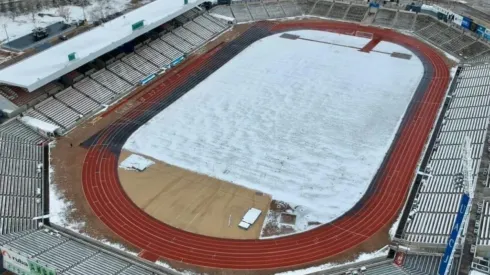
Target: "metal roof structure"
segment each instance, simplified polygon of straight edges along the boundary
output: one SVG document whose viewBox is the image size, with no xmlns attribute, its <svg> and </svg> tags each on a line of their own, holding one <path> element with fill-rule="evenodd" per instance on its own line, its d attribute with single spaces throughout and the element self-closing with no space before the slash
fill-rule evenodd
<svg viewBox="0 0 490 275">
<path fill-rule="evenodd" d="M 184 0 L 156 0 L 150 3 L 103 24 L 89 31 L 83 33 L 37 54 L 11 65 L 0 71 L 0 83 L 20 87 L 32 91 L 50 82 L 108 52 L 165 23 L 204 2 L 204 0 L 189 0 L 188 4 L 184 4 Z M 74 53 L 76 58 L 69 62 L 69 55 Z M 143 20 L 143 26 L 137 26 Z"/>
</svg>

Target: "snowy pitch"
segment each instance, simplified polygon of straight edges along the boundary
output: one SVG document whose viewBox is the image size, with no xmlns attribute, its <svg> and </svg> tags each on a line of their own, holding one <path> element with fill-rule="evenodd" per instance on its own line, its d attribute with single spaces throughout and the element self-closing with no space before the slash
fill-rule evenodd
<svg viewBox="0 0 490 275">
<path fill-rule="evenodd" d="M 135 170 L 142 171 L 156 163 L 151 160 L 145 158 L 141 156 L 134 154 L 132 154 L 120 163 L 119 167 L 126 170 Z"/>
<path fill-rule="evenodd" d="M 361 47 L 368 43 L 369 39 L 318 31 L 295 31 L 290 33 L 306 38 L 339 44 L 335 45 L 303 40 L 288 40 L 275 35 L 257 41 L 139 129 L 130 137 L 124 148 L 183 168 L 271 194 L 274 199 L 288 202 L 292 207 L 300 206 L 302 219 L 325 223 L 333 220 L 349 210 L 365 193 L 392 141 L 409 102 L 423 75 L 423 64 L 414 54 L 410 60 L 398 59 L 384 53 L 364 53 L 346 46 Z M 383 41 L 375 51 L 411 53 L 408 49 Z"/>
</svg>

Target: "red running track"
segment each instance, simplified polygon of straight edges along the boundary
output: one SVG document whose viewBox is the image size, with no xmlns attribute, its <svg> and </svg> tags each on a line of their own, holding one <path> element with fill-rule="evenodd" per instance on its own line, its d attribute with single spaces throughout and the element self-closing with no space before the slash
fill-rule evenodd
<svg viewBox="0 0 490 275">
<path fill-rule="evenodd" d="M 417 164 L 436 118 L 449 81 L 449 71 L 444 61 L 432 48 L 413 38 L 388 30 L 384 30 L 347 23 L 326 21 L 316 23 L 300 22 L 270 23 L 271 30 L 277 32 L 295 29 L 312 29 L 351 33 L 357 30 L 371 33 L 385 41 L 393 42 L 414 50 L 418 50 L 433 67 L 430 83 L 422 97 L 414 103 L 414 110 L 395 141 L 385 166 L 380 173 L 373 192 L 359 208 L 333 222 L 303 233 L 274 239 L 262 240 L 238 240 L 222 239 L 198 235 L 174 228 L 151 217 L 138 208 L 126 195 L 119 182 L 117 171 L 118 160 L 116 154 L 109 149 L 112 138 L 118 132 L 118 127 L 109 127 L 103 131 L 99 139 L 89 149 L 84 162 L 82 179 L 85 195 L 95 214 L 110 228 L 123 239 L 149 253 L 156 255 L 162 258 L 199 266 L 217 268 L 257 270 L 295 268 L 315 263 L 353 248 L 365 241 L 382 229 L 387 228 L 401 210 L 411 184 Z M 219 49 L 217 49 L 198 58 L 178 73 L 170 77 L 156 88 L 144 95 L 139 106 L 126 114 L 123 119 L 130 119 L 142 114 L 147 107 L 168 95 L 170 90 L 181 83 Z"/>
</svg>

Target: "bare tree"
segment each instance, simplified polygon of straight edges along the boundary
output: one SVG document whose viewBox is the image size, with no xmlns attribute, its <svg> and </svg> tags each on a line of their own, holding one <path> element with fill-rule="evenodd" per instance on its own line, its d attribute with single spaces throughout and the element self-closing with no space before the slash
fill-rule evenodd
<svg viewBox="0 0 490 275">
<path fill-rule="evenodd" d="M 7 8 L 9 13 L 9 17 L 14 21 L 18 14 L 16 5 L 14 4 L 16 3 L 12 1 L 14 0 L 10 0 L 7 4 Z"/>
<path fill-rule="evenodd" d="M 62 5 L 57 8 L 57 10 L 58 16 L 62 17 L 67 22 L 68 22 L 70 18 L 71 12 L 70 8 L 67 6 Z"/>
</svg>

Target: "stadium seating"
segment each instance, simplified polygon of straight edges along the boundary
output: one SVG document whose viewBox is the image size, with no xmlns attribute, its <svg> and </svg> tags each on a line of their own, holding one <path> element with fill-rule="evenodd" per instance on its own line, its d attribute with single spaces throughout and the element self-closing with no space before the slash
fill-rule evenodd
<svg viewBox="0 0 490 275">
<path fill-rule="evenodd" d="M 8 136 L 20 138 L 27 141 L 34 143 L 39 143 L 45 140 L 45 138 L 24 124 L 17 119 L 14 119 L 0 125 L 0 133 Z"/>
<path fill-rule="evenodd" d="M 44 227 L 39 229 L 4 235 L 0 235 L 0 246 L 8 245 L 12 249 L 23 251 L 31 258 L 39 262 L 44 263 L 56 269 L 57 274 L 93 274 L 116 275 L 146 275 L 165 274 L 161 270 L 156 273 L 154 269 L 127 257 L 127 256 L 108 248 L 102 247 L 92 241 L 80 240 L 77 235 L 67 232 L 62 233 L 47 227 Z"/>
<path fill-rule="evenodd" d="M 355 5 L 351 5 L 344 19 L 349 21 L 360 22 L 363 20 L 366 15 L 368 8 L 367 6 Z"/>
<path fill-rule="evenodd" d="M 476 244 L 479 245 L 489 246 L 490 244 L 490 202 L 488 201 L 483 201 L 479 203 L 477 213 L 479 213 L 480 217 L 477 221 L 479 225 L 477 231 L 478 229 L 477 239 Z"/>
<path fill-rule="evenodd" d="M 182 56 L 183 56 L 183 52 L 175 48 L 169 44 L 160 39 L 157 39 L 149 43 L 150 48 L 151 47 L 163 55 L 167 57 L 172 61 Z"/>
<path fill-rule="evenodd" d="M 231 4 L 231 11 L 234 17 L 236 18 L 237 22 L 248 22 L 253 20 L 253 19 L 247 6 L 245 3 L 237 2 L 235 2 Z"/>
<path fill-rule="evenodd" d="M 480 160 L 483 150 L 482 145 L 485 141 L 486 131 L 488 124 L 488 118 L 490 114 L 490 90 L 483 85 L 490 85 L 490 69 L 484 66 L 464 67 L 461 71 L 449 106 L 445 114 L 445 120 L 437 137 L 438 141 L 431 153 L 429 164 L 432 177 L 424 180 L 419 189 L 414 203 L 416 207 L 412 205 L 412 210 L 418 209 L 412 220 L 405 228 L 404 238 L 412 242 L 423 243 L 446 244 L 457 210 L 462 191 L 454 187 L 453 176 L 462 171 L 461 154 L 461 145 L 466 135 L 470 137 L 473 161 L 472 165 L 475 175 L 478 171 Z"/>
<path fill-rule="evenodd" d="M 437 20 L 430 16 L 426 15 L 418 14 L 416 18 L 416 19 L 413 30 L 415 31 L 419 31 L 423 29 L 430 28 L 432 24 L 436 23 L 437 21 Z"/>
<path fill-rule="evenodd" d="M 75 111 L 60 101 L 52 97 L 34 106 L 35 109 L 66 129 L 68 129 L 74 126 L 76 122 L 80 119 L 80 114 Z"/>
<path fill-rule="evenodd" d="M 45 115 L 41 113 L 34 109 L 30 109 L 23 113 L 27 116 L 29 116 L 40 120 L 51 124 L 60 127 L 62 130 L 63 128 L 61 125 L 49 118 Z"/>
<path fill-rule="evenodd" d="M 327 17 L 335 19 L 343 19 L 346 14 L 346 13 L 349 8 L 349 4 L 345 3 L 338 2 L 334 2 L 334 3 L 329 12 L 327 16 Z"/>
<path fill-rule="evenodd" d="M 213 35 L 215 35 L 221 32 L 226 28 L 218 22 L 214 21 L 212 21 L 213 19 L 204 15 L 196 18 L 194 20 L 196 23 L 207 29 L 213 33 Z"/>
<path fill-rule="evenodd" d="M 282 1 L 278 3 L 281 5 L 282 9 L 284 12 L 286 17 L 292 17 L 301 15 L 302 13 L 298 6 L 292 1 Z"/>
<path fill-rule="evenodd" d="M 89 77 L 87 77 L 82 80 L 74 84 L 73 87 L 79 91 L 83 93 L 94 100 L 100 104 L 108 104 L 111 100 L 115 98 L 115 94 L 108 89 Z"/>
<path fill-rule="evenodd" d="M 193 51 L 196 47 L 193 45 L 172 33 L 168 33 L 161 37 L 163 41 L 180 51 L 184 53 L 189 53 Z"/>
<path fill-rule="evenodd" d="M 393 28 L 398 29 L 407 30 L 411 30 L 415 21 L 416 15 L 415 13 L 410 12 L 398 11 L 398 14 L 396 19 L 394 23 L 393 24 Z"/>
<path fill-rule="evenodd" d="M 205 40 L 209 40 L 210 39 L 214 36 L 213 32 L 207 29 L 193 21 L 189 21 L 191 22 L 186 23 L 183 27 L 189 31 L 194 33 Z"/>
<path fill-rule="evenodd" d="M 78 91 L 71 87 L 68 88 L 59 93 L 55 95 L 55 98 L 62 102 L 68 106 L 69 106 L 82 115 L 86 115 L 100 107 L 100 104 L 95 101 L 86 95 Z"/>
<path fill-rule="evenodd" d="M 125 63 L 141 73 L 146 76 L 156 72 L 160 69 L 159 68 L 150 62 L 149 62 L 140 56 L 134 53 L 130 53 L 121 59 L 121 61 Z"/>
<path fill-rule="evenodd" d="M 183 27 L 179 27 L 172 32 L 177 36 L 193 45 L 194 47 L 195 48 L 201 45 L 205 42 L 205 39 L 202 38 L 190 31 Z"/>
<path fill-rule="evenodd" d="M 474 41 L 476 42 L 472 43 L 468 46 L 456 52 L 458 56 L 462 56 L 466 59 L 470 59 L 475 57 L 483 53 L 487 52 L 490 48 L 487 44 L 483 44 L 485 43 L 478 41 Z"/>
<path fill-rule="evenodd" d="M 117 61 L 107 66 L 107 69 L 133 85 L 135 85 L 141 80 L 145 78 L 145 75 L 123 62 L 121 61 Z"/>
<path fill-rule="evenodd" d="M 126 81 L 112 72 L 108 70 L 104 69 L 102 69 L 91 75 L 90 77 L 100 84 L 109 89 L 113 92 L 117 94 L 123 94 L 131 90 L 132 86 L 128 81 Z"/>
<path fill-rule="evenodd" d="M 403 266 L 403 270 L 409 274 L 419 275 L 420 274 L 437 274 L 440 263 L 442 257 L 440 256 L 410 254 L 406 254 Z M 447 275 L 454 275 L 458 274 L 458 265 L 452 265 Z M 456 262 L 459 258 L 454 258 Z"/>
<path fill-rule="evenodd" d="M 393 24 L 397 13 L 395 10 L 383 9 L 379 9 L 374 19 L 373 24 L 376 25 L 388 27 L 391 27 Z"/>
<path fill-rule="evenodd" d="M 264 6 L 270 18 L 282 18 L 286 16 L 284 12 L 281 7 L 281 5 L 277 2 L 266 2 L 265 1 Z"/>
<path fill-rule="evenodd" d="M 312 11 L 313 7 L 317 1 L 315 0 L 296 0 L 296 2 L 302 13 L 304 15 L 312 14 L 313 15 Z"/>
<path fill-rule="evenodd" d="M 171 60 L 167 57 L 163 55 L 151 47 L 146 45 L 134 51 L 137 53 L 137 54 L 144 58 L 148 61 L 157 66 L 160 68 L 167 66 L 171 63 Z"/>
<path fill-rule="evenodd" d="M 252 17 L 253 17 L 253 20 L 264 20 L 269 18 L 269 15 L 266 10 L 264 6 L 261 2 L 257 2 L 255 3 L 250 3 L 248 4 L 248 8 Z"/>
<path fill-rule="evenodd" d="M 219 5 L 219 6 L 214 7 L 211 11 L 211 13 L 214 13 L 226 16 L 231 18 L 235 18 L 234 14 L 232 13 L 231 8 L 230 6 Z"/>
<path fill-rule="evenodd" d="M 328 14 L 333 5 L 333 2 L 320 0 L 322 1 L 319 1 L 312 7 L 311 11 L 311 15 L 321 16 L 322 17 L 326 17 Z"/>
<path fill-rule="evenodd" d="M 38 170 L 38 165 L 43 163 L 43 146 L 40 146 L 31 140 L 13 136 L 6 132 L 2 131 L 0 135 L 0 235 L 36 228 L 37 224 L 32 218 L 43 214 L 42 194 L 40 191 L 43 186 L 43 175 L 42 170 Z M 26 138 L 33 137 L 31 132 Z M 15 133 L 20 134 L 17 130 Z"/>
<path fill-rule="evenodd" d="M 446 42 L 441 44 L 441 47 L 445 50 L 451 53 L 455 53 L 464 48 L 468 46 L 474 42 L 474 39 L 464 34 L 459 34 L 458 36 Z"/>
</svg>

